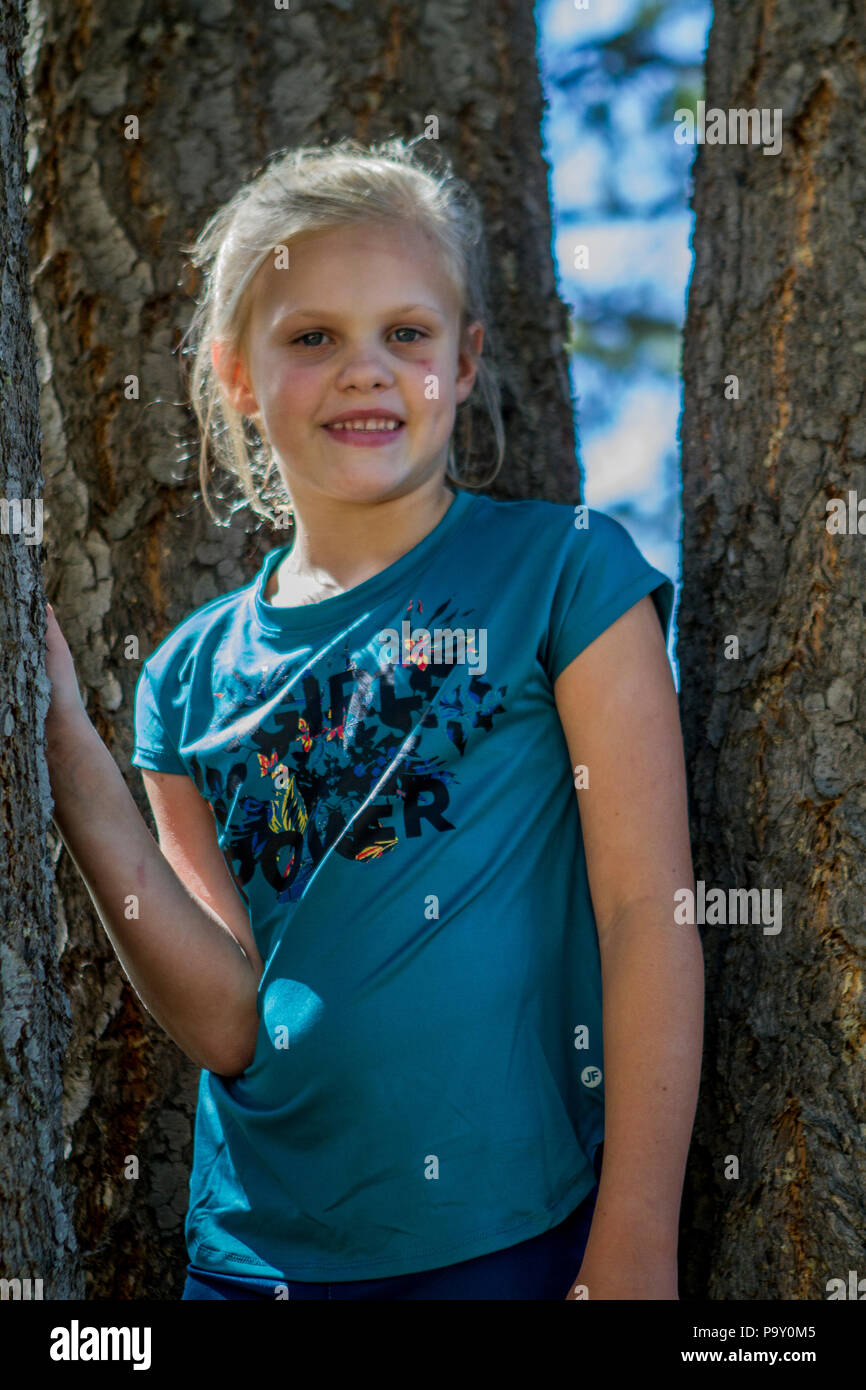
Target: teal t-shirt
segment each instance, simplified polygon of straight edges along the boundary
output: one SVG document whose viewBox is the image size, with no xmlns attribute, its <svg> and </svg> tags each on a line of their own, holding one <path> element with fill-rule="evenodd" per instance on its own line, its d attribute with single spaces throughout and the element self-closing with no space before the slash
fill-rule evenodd
<svg viewBox="0 0 866 1390">
<path fill-rule="evenodd" d="M 262 596 L 287 547 L 272 548 L 253 583 L 196 609 L 146 660 L 136 688 L 134 765 L 190 776 L 212 808 L 222 852 L 245 905 L 265 968 L 258 991 L 259 1031 L 254 1059 L 237 1078 L 201 1071 L 186 1236 L 191 1262 L 212 1272 L 328 1282 L 403 1275 L 470 1259 L 539 1235 L 566 1218 L 594 1186 L 593 1156 L 605 1133 L 600 958 L 570 758 L 551 686 L 568 663 L 640 598 L 651 593 L 666 637 L 675 595 L 670 579 L 647 563 L 623 526 L 600 511 L 575 507 L 540 500 L 502 501 L 458 491 L 436 528 L 397 561 L 348 592 L 308 605 L 278 608 Z"/>
</svg>

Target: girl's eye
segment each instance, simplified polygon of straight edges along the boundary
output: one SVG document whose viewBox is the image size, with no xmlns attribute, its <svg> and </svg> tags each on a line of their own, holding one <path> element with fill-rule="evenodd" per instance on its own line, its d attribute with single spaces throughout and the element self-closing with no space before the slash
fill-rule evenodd
<svg viewBox="0 0 866 1390">
<path fill-rule="evenodd" d="M 402 327 L 393 331 L 396 333 L 410 333 L 418 335 L 422 337 L 427 336 L 422 330 L 408 327 Z M 416 338 L 411 340 L 401 339 L 400 341 L 406 345 L 410 345 L 419 339 Z"/>
<path fill-rule="evenodd" d="M 292 340 L 293 344 L 301 344 L 313 348 L 323 345 L 320 341 L 310 343 L 309 339 L 325 339 L 328 335 L 321 330 L 312 330 Z M 392 331 L 396 334 L 414 334 L 414 338 L 401 338 L 397 340 L 403 345 L 414 345 L 420 338 L 429 336 L 425 331 L 410 327 L 401 327 Z"/>
</svg>

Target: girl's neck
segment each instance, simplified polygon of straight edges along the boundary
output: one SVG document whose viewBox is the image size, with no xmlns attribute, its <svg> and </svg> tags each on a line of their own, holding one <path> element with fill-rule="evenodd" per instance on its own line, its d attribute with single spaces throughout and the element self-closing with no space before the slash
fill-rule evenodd
<svg viewBox="0 0 866 1390">
<path fill-rule="evenodd" d="M 282 607 L 316 602 L 354 588 L 382 571 L 420 543 L 441 521 L 454 499 L 454 493 L 438 476 L 410 493 L 373 506 L 359 507 L 337 503 L 323 507 L 299 507 L 295 499 L 295 535 L 290 551 L 271 574 L 264 596 L 267 601 Z"/>
</svg>

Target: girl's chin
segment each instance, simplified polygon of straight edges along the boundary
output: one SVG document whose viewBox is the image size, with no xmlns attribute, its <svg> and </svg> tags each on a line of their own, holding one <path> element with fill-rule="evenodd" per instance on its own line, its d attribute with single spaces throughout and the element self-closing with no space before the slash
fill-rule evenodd
<svg viewBox="0 0 866 1390">
<path fill-rule="evenodd" d="M 336 502 L 365 506 L 393 500 L 422 487 L 427 480 L 425 476 L 416 476 L 411 468 L 399 469 L 369 468 L 365 470 L 356 469 L 339 471 L 330 470 L 326 475 L 318 475 L 310 493 Z"/>
<path fill-rule="evenodd" d="M 280 466 L 290 495 L 303 494 L 339 501 L 366 504 L 403 495 L 430 482 L 432 465 L 411 457 L 401 450 L 351 448 L 339 449 L 326 445 L 322 454 L 316 460 L 305 456 L 302 468 Z M 287 456 L 291 459 L 292 451 L 287 449 Z"/>
</svg>

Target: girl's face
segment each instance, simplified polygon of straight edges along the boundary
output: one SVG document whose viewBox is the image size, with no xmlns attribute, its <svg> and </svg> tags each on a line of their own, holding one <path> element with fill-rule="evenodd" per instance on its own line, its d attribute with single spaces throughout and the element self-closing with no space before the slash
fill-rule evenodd
<svg viewBox="0 0 866 1390">
<path fill-rule="evenodd" d="M 367 223 L 299 236 L 285 249 L 270 256 L 252 281 L 245 361 L 218 343 L 213 362 L 232 404 L 245 415 L 258 416 L 257 426 L 270 442 L 292 502 L 323 495 L 334 500 L 367 503 L 404 495 L 445 471 L 456 408 L 470 393 L 477 370 L 459 341 L 459 302 L 437 250 L 417 228 L 403 224 Z M 351 429 L 365 418 L 400 422 L 392 429 Z M 479 323 L 467 329 L 475 353 L 480 354 L 483 332 Z M 334 427 L 337 417 L 344 417 L 344 428 Z"/>
</svg>

